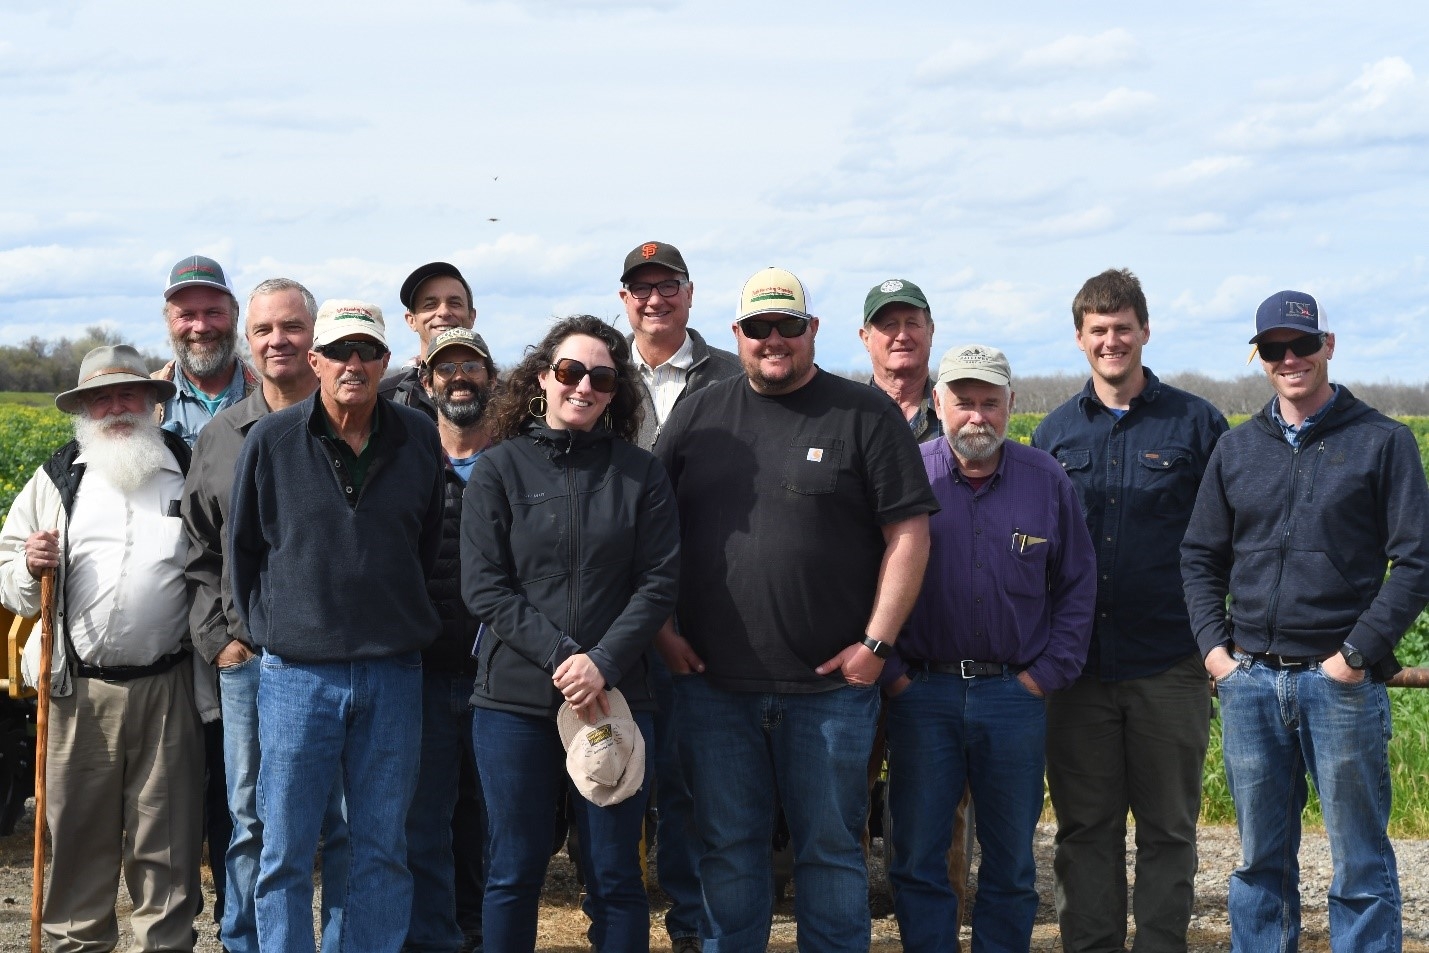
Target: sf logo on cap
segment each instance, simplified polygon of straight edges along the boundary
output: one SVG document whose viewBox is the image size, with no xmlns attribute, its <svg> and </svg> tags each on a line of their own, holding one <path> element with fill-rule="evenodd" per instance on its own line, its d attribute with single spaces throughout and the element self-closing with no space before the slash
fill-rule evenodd
<svg viewBox="0 0 1429 953">
<path fill-rule="evenodd" d="M 643 258 L 647 260 L 655 256 L 658 250 L 658 243 L 646 243 L 641 246 L 641 253 Z"/>
</svg>

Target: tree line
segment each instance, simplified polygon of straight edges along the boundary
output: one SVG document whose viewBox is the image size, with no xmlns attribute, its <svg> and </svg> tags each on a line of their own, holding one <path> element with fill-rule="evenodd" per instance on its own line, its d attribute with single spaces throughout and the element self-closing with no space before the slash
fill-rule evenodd
<svg viewBox="0 0 1429 953">
<path fill-rule="evenodd" d="M 76 340 L 63 336 L 51 342 L 34 335 L 18 345 L 0 346 L 0 391 L 58 393 L 75 386 L 83 356 L 96 347 L 129 343 L 115 331 L 96 325 L 86 328 Z M 140 351 L 151 370 L 160 368 L 168 357 Z"/>
</svg>

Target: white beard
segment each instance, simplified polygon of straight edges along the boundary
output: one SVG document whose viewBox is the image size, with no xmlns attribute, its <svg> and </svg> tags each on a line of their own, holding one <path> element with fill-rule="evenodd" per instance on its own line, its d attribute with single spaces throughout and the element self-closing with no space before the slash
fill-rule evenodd
<svg viewBox="0 0 1429 953">
<path fill-rule="evenodd" d="M 152 414 L 126 414 L 95 420 L 82 414 L 74 417 L 75 434 L 88 466 L 102 475 L 119 490 L 126 493 L 137 489 L 152 477 L 168 459 L 169 453 L 158 428 L 154 426 Z M 130 428 L 127 433 L 113 429 L 120 424 L 128 424 Z"/>
</svg>

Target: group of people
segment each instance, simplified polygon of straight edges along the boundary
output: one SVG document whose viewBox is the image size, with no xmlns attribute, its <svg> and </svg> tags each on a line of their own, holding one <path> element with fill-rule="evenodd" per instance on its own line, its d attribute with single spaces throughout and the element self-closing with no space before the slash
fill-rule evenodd
<svg viewBox="0 0 1429 953">
<path fill-rule="evenodd" d="M 1260 305 L 1252 341 L 1275 393 L 1263 411 L 1234 431 L 1208 402 L 1163 383 L 1141 362 L 1151 323 L 1141 283 L 1125 269 L 1091 277 L 1072 301 L 1074 336 L 1091 369 L 1085 388 L 1042 420 L 1029 447 L 1005 438 L 1016 395 L 1009 357 L 990 344 L 960 343 L 932 364 L 933 310 L 918 284 L 892 277 L 867 292 L 860 335 L 873 367 L 868 385 L 825 372 L 814 361 L 819 322 L 796 275 L 766 267 L 744 283 L 726 352 L 688 326 L 695 285 L 679 249 L 654 240 L 630 250 L 619 277 L 629 336 L 589 314 L 561 319 L 501 378 L 479 333 L 470 283 L 445 261 L 416 268 L 399 294 L 422 351 L 411 367 L 392 372 L 383 311 L 360 300 L 317 301 L 295 280 L 267 279 L 247 299 L 248 366 L 236 353 L 239 305 L 217 261 L 194 255 L 173 267 L 164 299 L 175 361 L 151 376 L 130 346 L 96 348 L 56 406 L 74 416 L 75 436 L 21 490 L 0 533 L 0 601 L 23 615 L 39 611 L 40 577 L 57 572 L 54 668 L 38 673 L 37 641 L 26 647 L 25 678 L 52 691 L 48 820 L 54 848 L 43 926 L 57 952 L 113 950 L 119 873 L 128 881 L 139 950 L 192 949 L 205 813 L 225 950 L 313 951 L 313 866 L 321 858 L 323 951 L 533 951 L 541 888 L 562 817 L 575 828 L 593 950 L 648 950 L 651 919 L 640 854 L 651 805 L 666 927 L 674 953 L 763 951 L 774 897 L 771 841 L 781 812 L 790 837 L 800 949 L 865 951 L 871 943 L 864 833 L 876 739 L 886 734 L 893 901 L 905 950 L 957 950 L 961 913 L 947 858 L 969 800 L 981 855 L 971 925 L 973 950 L 1027 950 L 1037 905 L 1033 840 L 1046 782 L 1056 816 L 1055 904 L 1066 951 L 1122 951 L 1128 942 L 1127 815 L 1135 822 L 1134 949 L 1185 951 L 1197 861 L 1195 832 L 1214 693 L 1220 700 L 1227 772 L 1244 850 L 1229 897 L 1234 949 L 1294 949 L 1299 934 L 1298 842 L 1309 777 L 1319 795 L 1332 848 L 1331 939 L 1334 950 L 1399 950 L 1401 903 L 1389 837 L 1387 678 L 1397 669 L 1393 647 L 1429 599 L 1429 491 L 1412 434 L 1328 379 L 1335 341 L 1313 296 L 1286 290 Z"/>
</svg>

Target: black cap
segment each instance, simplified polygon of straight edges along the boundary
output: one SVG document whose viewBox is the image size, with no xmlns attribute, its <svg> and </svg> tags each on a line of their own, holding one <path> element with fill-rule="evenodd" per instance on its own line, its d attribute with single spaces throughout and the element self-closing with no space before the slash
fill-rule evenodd
<svg viewBox="0 0 1429 953">
<path fill-rule="evenodd" d="M 467 292 L 468 305 L 475 307 L 470 286 L 459 270 L 453 264 L 438 261 L 425 264 L 414 270 L 402 284 L 399 297 L 405 308 L 410 312 L 413 306 L 413 298 L 420 285 L 430 278 L 440 276 L 452 277 L 459 281 Z"/>
<path fill-rule="evenodd" d="M 626 256 L 620 282 L 625 283 L 633 271 L 644 265 L 651 264 L 660 265 L 682 274 L 688 278 L 689 270 L 679 250 L 674 246 L 664 242 L 653 241 L 643 243 L 635 248 Z"/>
</svg>

